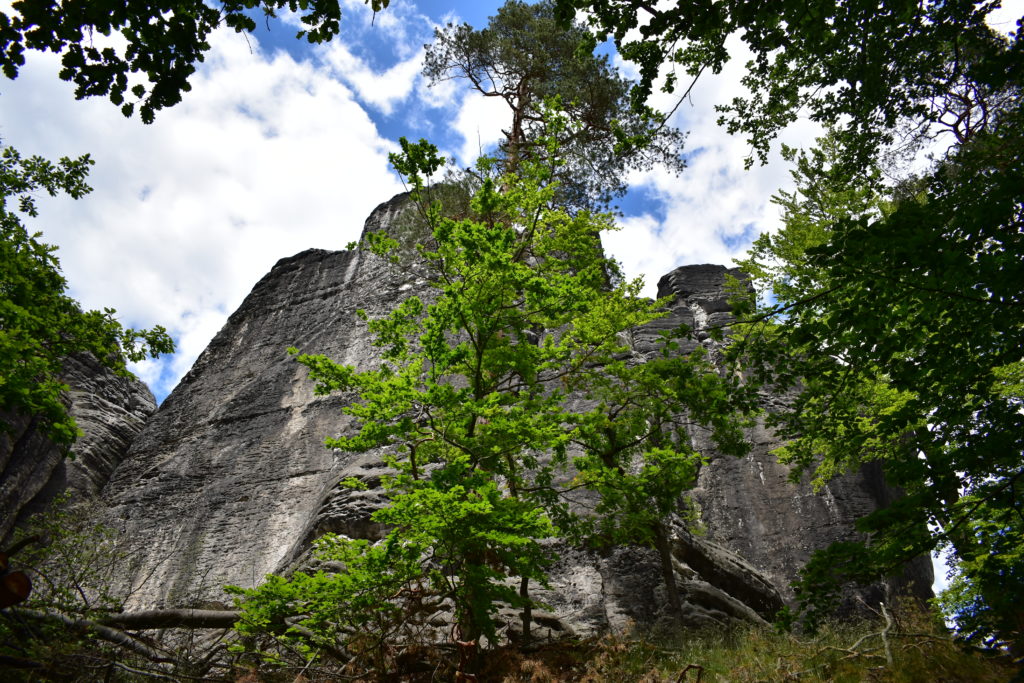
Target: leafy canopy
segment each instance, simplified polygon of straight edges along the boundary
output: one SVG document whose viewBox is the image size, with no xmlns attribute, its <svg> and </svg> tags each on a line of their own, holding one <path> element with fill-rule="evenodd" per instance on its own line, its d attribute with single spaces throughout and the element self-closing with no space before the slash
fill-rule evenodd
<svg viewBox="0 0 1024 683">
<path fill-rule="evenodd" d="M 633 91 L 634 105 L 647 100 L 661 71 L 669 71 L 663 89 L 672 92 L 680 79 L 719 71 L 731 57 L 727 42 L 735 36 L 752 52 L 743 81 L 747 93 L 717 106 L 728 131 L 745 135 L 762 163 L 780 129 L 804 115 L 832 130 L 828 139 L 798 160 L 798 192 L 778 197 L 786 216 L 782 231 L 757 240 L 744 267 L 772 291 L 774 301 L 752 313 L 743 346 L 766 383 L 795 392 L 793 404 L 773 417 L 777 427 L 790 441 L 781 454 L 785 460 L 816 472 L 818 482 L 867 462 L 880 462 L 890 483 L 905 489 L 906 497 L 860 521 L 866 542 L 834 546 L 811 561 L 799 587 L 807 603 L 821 607 L 845 579 L 869 580 L 897 570 L 906 560 L 934 548 L 949 547 L 959 576 L 945 602 L 967 638 L 1022 647 L 1021 599 L 1023 595 L 1021 498 L 1021 411 L 1022 209 L 1022 30 L 1006 38 L 985 25 L 996 3 L 892 0 L 749 3 L 740 0 L 652 3 L 641 0 L 554 0 L 558 17 L 567 25 L 579 10 L 587 10 L 596 39 L 613 36 L 622 56 L 639 64 L 642 79 Z M 929 147 L 937 157 L 921 177 L 903 177 L 890 160 Z"/>
<path fill-rule="evenodd" d="M 7 419 L 14 415 L 36 416 L 38 427 L 55 442 L 67 446 L 78 436 L 77 428 L 61 397 L 66 388 L 61 379 L 63 359 L 72 353 L 89 352 L 104 365 L 121 375 L 130 376 L 125 363 L 173 351 L 173 342 L 161 326 L 148 330 L 125 329 L 114 317 L 115 310 L 83 311 L 77 302 L 66 295 L 67 283 L 61 274 L 55 248 L 40 241 L 41 233 L 29 233 L 22 219 L 38 216 L 35 192 L 44 191 L 52 196 L 62 191 L 77 199 L 92 190 L 85 181 L 92 160 L 86 155 L 74 160 L 62 158 L 56 165 L 38 156 L 24 158 L 10 146 L 0 149 L 0 339 L 0 429 L 8 429 Z"/>
<path fill-rule="evenodd" d="M 567 25 L 579 10 L 588 11 L 588 23 L 599 41 L 612 36 L 622 57 L 638 64 L 641 78 L 631 97 L 638 106 L 649 97 L 661 72 L 667 71 L 662 90 L 675 93 L 681 78 L 696 79 L 706 72 L 719 73 L 731 57 L 727 42 L 735 35 L 752 54 L 742 82 L 748 93 L 716 106 L 728 131 L 745 135 L 758 159 L 765 164 L 771 143 L 781 129 L 803 116 L 826 125 L 843 126 L 848 164 L 862 167 L 870 163 L 881 147 L 894 140 L 895 127 L 907 117 L 930 121 L 949 120 L 948 99 L 951 84 L 969 81 L 998 89 L 1020 74 L 1020 40 L 1009 50 L 992 53 L 992 33 L 984 21 L 997 3 L 900 0 L 780 0 L 768 3 L 752 3 L 741 0 L 689 0 L 655 4 L 644 0 L 554 0 L 558 17 Z M 994 58 L 981 63 L 969 57 L 978 51 Z M 978 93 L 960 92 L 970 100 Z"/>
<path fill-rule="evenodd" d="M 809 564 L 800 589 L 812 604 L 835 592 L 838 577 L 866 579 L 896 570 L 914 555 L 949 548 L 959 576 L 946 603 L 967 638 L 1021 644 L 1020 600 L 1024 599 L 1024 519 L 1021 514 L 1024 437 L 1024 399 L 1019 382 L 1024 361 L 1019 342 L 1024 326 L 1024 223 L 1021 111 L 1006 112 L 991 130 L 979 132 L 921 179 L 886 198 L 866 192 L 861 178 L 843 178 L 804 156 L 803 163 L 814 170 L 812 187 L 802 175 L 800 196 L 785 197 L 786 225 L 777 236 L 760 238 L 746 265 L 771 285 L 778 302 L 761 317 L 776 320 L 767 335 L 752 332 L 747 343 L 762 366 L 765 381 L 800 388 L 790 409 L 773 417 L 778 429 L 792 441 L 780 452 L 784 460 L 816 470 L 819 482 L 868 461 L 881 462 L 888 481 L 907 492 L 903 498 L 859 522 L 869 541 L 830 549 Z"/>
<path fill-rule="evenodd" d="M 559 136 L 569 117 L 548 111 L 545 161 L 522 159 L 516 173 L 484 178 L 473 197 L 468 215 L 449 216 L 426 181 L 443 164 L 432 144 L 405 142 L 391 161 L 408 180 L 431 236 L 417 247 L 426 266 L 413 276 L 427 278 L 433 287 L 427 295 L 409 297 L 383 318 L 365 320 L 381 349 L 379 366 L 371 369 L 341 365 L 323 356 L 298 354 L 321 394 L 342 391 L 355 426 L 348 434 L 326 440 L 329 447 L 355 453 L 379 449 L 395 472 L 383 482 L 391 502 L 372 516 L 392 531 L 378 544 L 332 538 L 321 547 L 321 557 L 345 556 L 346 570 L 335 574 L 297 574 L 287 581 L 276 578 L 245 594 L 242 631 L 271 629 L 283 638 L 346 652 L 358 662 L 366 642 L 377 643 L 374 662 L 387 655 L 383 644 L 448 605 L 460 648 L 496 637 L 498 606 L 505 604 L 521 609 L 523 637 L 528 637 L 531 611 L 530 582 L 544 583 L 552 554 L 551 537 L 602 543 L 623 541 L 655 543 L 663 518 L 678 510 L 680 495 L 691 485 L 702 457 L 692 447 L 689 430 L 701 425 L 732 451 L 743 452 L 740 415 L 727 409 L 738 382 L 734 374 L 720 375 L 703 354 L 674 354 L 671 332 L 647 363 L 628 348 L 629 332 L 660 316 L 660 303 L 637 297 L 641 282 L 622 280 L 616 263 L 603 255 L 598 234 L 613 227 L 609 215 L 566 211 L 558 204 Z M 379 255 L 387 255 L 395 241 L 380 235 L 368 244 Z M 311 603 L 331 613 L 319 618 Z M 288 621 L 286 613 L 312 616 Z"/>
<path fill-rule="evenodd" d="M 255 31 L 257 18 L 271 19 L 281 10 L 299 13 L 303 27 L 295 36 L 316 44 L 330 40 L 340 32 L 341 10 L 339 0 L 227 0 L 213 4 L 194 0 L 130 0 L 114 3 L 79 0 L 57 3 L 46 0 L 17 0 L 11 4 L 11 13 L 0 12 L 0 67 L 7 78 L 14 79 L 25 62 L 26 50 L 50 51 L 62 55 L 60 77 L 76 85 L 76 97 L 107 96 L 128 117 L 138 109 L 143 122 L 151 124 L 157 111 L 180 102 L 183 94 L 191 89 L 188 80 L 209 49 L 208 36 L 222 23 L 240 33 Z M 387 7 L 391 0 L 365 0 L 376 13 Z M 123 40 L 125 46 L 119 51 L 115 46 Z"/>
</svg>

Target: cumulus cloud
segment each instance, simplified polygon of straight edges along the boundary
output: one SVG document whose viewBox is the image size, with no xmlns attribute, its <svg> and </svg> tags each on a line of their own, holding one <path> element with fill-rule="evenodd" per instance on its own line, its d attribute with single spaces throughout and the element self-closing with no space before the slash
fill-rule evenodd
<svg viewBox="0 0 1024 683">
<path fill-rule="evenodd" d="M 335 76 L 353 88 L 360 99 L 387 115 L 392 113 L 396 104 L 408 98 L 414 87 L 422 79 L 420 75 L 423 54 L 422 49 L 406 59 L 383 71 L 376 71 L 363 59 L 354 54 L 347 46 L 340 42 L 332 42 L 324 50 L 321 57 L 332 69 Z"/>
<path fill-rule="evenodd" d="M 284 53 L 264 54 L 255 40 L 220 31 L 212 38 L 212 50 L 180 105 L 160 113 L 151 127 L 122 117 L 116 108 L 101 100 L 74 101 L 69 86 L 56 78 L 57 62 L 53 55 L 31 54 L 20 78 L 5 85 L 1 99 L 4 142 L 26 153 L 54 157 L 91 153 L 96 162 L 90 181 L 96 191 L 78 202 L 62 199 L 45 201 L 34 228 L 43 231 L 45 240 L 56 245 L 73 295 L 89 308 L 114 307 L 125 324 L 138 327 L 165 324 L 177 340 L 179 351 L 174 357 L 144 364 L 138 370 L 159 396 L 169 391 L 253 285 L 279 259 L 311 247 L 338 249 L 358 236 L 365 218 L 375 205 L 403 189 L 388 167 L 387 153 L 393 149 L 348 87 L 309 61 L 298 62 Z"/>
<path fill-rule="evenodd" d="M 398 105 L 409 99 L 411 94 L 425 89 L 425 83 L 421 73 L 424 47 L 432 38 L 435 24 L 413 4 L 393 3 L 383 12 L 374 14 L 371 9 L 360 0 L 344 0 L 341 4 L 345 18 L 342 39 L 329 42 L 314 49 L 316 57 L 331 68 L 334 76 L 352 88 L 360 100 L 389 117 Z M 295 24 L 297 15 L 292 14 L 288 20 Z"/>
<path fill-rule="evenodd" d="M 741 42 L 734 38 L 729 46 L 733 58 L 720 75 L 703 74 L 684 102 L 657 90 L 651 104 L 665 113 L 679 105 L 669 122 L 687 132 L 687 169 L 678 177 L 659 167 L 630 177 L 631 191 L 645 196 L 643 212 L 628 211 L 621 221 L 622 231 L 604 236 L 607 251 L 620 260 L 628 276 L 644 276 L 644 295 L 655 297 L 658 278 L 676 267 L 696 263 L 719 263 L 732 266 L 732 260 L 743 255 L 759 233 L 779 229 L 779 214 L 770 196 L 792 185 L 787 165 L 775 152 L 767 165 L 744 170 L 744 159 L 752 153 L 746 142 L 718 127 L 715 107 L 745 92 L 740 82 L 748 56 Z M 822 131 L 817 125 L 801 120 L 784 131 L 779 140 L 794 146 L 810 146 Z M 626 76 L 636 76 L 635 66 L 619 60 L 617 65 Z M 689 83 L 680 73 L 681 91 Z"/>
<path fill-rule="evenodd" d="M 463 166 L 469 166 L 484 152 L 493 147 L 505 137 L 501 129 L 510 125 L 511 113 L 507 105 L 501 98 L 485 96 L 475 91 L 466 94 L 463 98 L 454 123 L 454 129 L 463 140 L 458 153 L 458 161 Z"/>
</svg>

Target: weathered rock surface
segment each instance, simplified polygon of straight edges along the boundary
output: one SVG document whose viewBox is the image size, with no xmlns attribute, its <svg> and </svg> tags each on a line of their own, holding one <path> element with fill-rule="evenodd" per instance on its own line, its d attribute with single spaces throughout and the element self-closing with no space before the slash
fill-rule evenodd
<svg viewBox="0 0 1024 683">
<path fill-rule="evenodd" d="M 14 429 L 13 433 L 0 433 L 0 540 L 5 539 L 19 519 L 41 509 L 59 493 L 67 489 L 81 496 L 94 496 L 106 482 L 149 416 L 156 410 L 155 399 L 145 384 L 137 380 L 117 376 L 87 354 L 79 354 L 65 359 L 63 379 L 69 387 L 66 397 L 72 414 L 83 433 L 72 449 L 73 459 L 66 459 L 60 449 L 40 434 L 32 417 L 16 416 L 7 419 Z"/>
<path fill-rule="evenodd" d="M 379 453 L 332 452 L 323 446 L 323 438 L 344 432 L 348 421 L 339 411 L 343 397 L 316 397 L 305 369 L 286 354 L 289 345 L 366 369 L 375 365 L 375 350 L 354 311 L 380 316 L 424 284 L 413 271 L 403 271 L 368 253 L 311 250 L 280 261 L 257 285 L 147 425 L 104 490 L 110 521 L 122 527 L 138 552 L 128 608 L 198 605 L 225 601 L 222 584 L 253 586 L 266 574 L 301 564 L 312 540 L 329 531 L 362 538 L 378 539 L 385 531 L 369 518 L 384 498 L 373 486 L 386 471 Z M 821 495 L 789 482 L 767 451 L 775 445 L 767 431 L 755 429 L 756 451 L 744 461 L 714 457 L 701 474 L 696 498 L 708 534 L 702 538 L 677 530 L 673 538 L 678 588 L 686 603 L 685 623 L 695 626 L 771 616 L 789 596 L 787 585 L 809 551 L 852 532 L 852 519 L 870 504 L 856 478 Z M 667 602 L 657 554 L 645 548 L 620 548 L 604 553 L 561 547 L 551 574 L 551 589 L 535 593 L 552 611 L 537 615 L 537 625 L 555 635 L 585 635 L 636 625 L 655 625 L 664 618 Z M 653 350 L 658 328 L 728 323 L 731 318 L 723 289 L 724 267 L 698 266 L 675 270 L 662 281 L 663 290 L 677 293 L 670 316 L 635 334 L 634 347 L 640 355 Z M 367 229 L 389 228 L 402 211 L 402 197 L 381 205 L 367 221 Z M 372 485 L 366 492 L 337 487 L 338 481 L 352 475 Z M 510 633 L 516 628 L 514 615 L 508 615 Z M 715 344 L 706 337 L 692 344 Z"/>
<path fill-rule="evenodd" d="M 700 472 L 696 489 L 691 493 L 699 508 L 701 522 L 707 531 L 706 540 L 735 553 L 760 571 L 780 591 L 787 603 L 795 598 L 789 584 L 814 551 L 833 542 L 857 538 L 852 521 L 891 503 L 896 493 L 885 482 L 877 463 L 827 483 L 820 492 L 814 492 L 807 476 L 800 484 L 789 481 L 791 468 L 778 462 L 770 452 L 781 444 L 777 438 L 761 424 L 748 431 L 752 450 L 745 458 L 715 457 Z M 702 328 L 729 325 L 733 320 L 728 302 L 727 277 L 742 279 L 741 271 L 714 265 L 680 267 L 660 279 L 658 297 L 676 294 L 671 316 L 657 322 L 665 328 L 682 323 Z M 910 591 L 921 597 L 930 597 L 933 577 L 929 558 L 920 558 L 908 567 L 902 579 L 889 585 L 873 587 L 861 592 L 865 601 L 874 606 L 885 591 Z M 680 557 L 694 567 L 705 563 L 684 549 Z M 765 407 L 770 410 L 780 397 L 764 396 Z M 698 335 L 707 346 L 714 343 L 705 335 Z M 701 444 L 706 452 L 714 452 L 709 444 Z"/>
<path fill-rule="evenodd" d="M 315 526 L 327 491 L 337 485 L 341 471 L 364 466 L 368 457 L 327 450 L 322 441 L 346 428 L 339 397 L 315 397 L 306 370 L 286 353 L 291 346 L 364 367 L 373 366 L 375 350 L 355 311 L 361 308 L 371 315 L 381 315 L 417 284 L 387 262 L 365 252 L 332 252 L 312 250 L 281 260 L 256 286 L 163 404 L 103 492 L 110 511 L 105 521 L 121 528 L 138 549 L 138 569 L 129 579 L 138 588 L 128 607 L 177 605 L 224 601 L 223 584 L 251 586 L 295 557 Z M 388 216 L 387 203 L 379 211 Z"/>
</svg>

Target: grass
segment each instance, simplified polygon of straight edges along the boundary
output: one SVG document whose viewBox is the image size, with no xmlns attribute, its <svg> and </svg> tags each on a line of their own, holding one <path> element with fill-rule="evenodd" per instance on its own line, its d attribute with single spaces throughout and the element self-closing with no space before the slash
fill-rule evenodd
<svg viewBox="0 0 1024 683">
<path fill-rule="evenodd" d="M 236 683 L 305 683 L 333 681 L 412 683 L 461 680 L 482 683 L 711 683 L 718 682 L 741 683 L 788 681 L 974 683 L 1005 682 L 1023 675 L 1006 656 L 966 648 L 953 641 L 939 619 L 918 609 L 897 609 L 887 625 L 884 619 L 833 623 L 813 635 L 796 635 L 754 625 L 720 632 L 682 632 L 670 638 L 607 636 L 596 640 L 552 642 L 523 651 L 511 646 L 481 651 L 475 677 L 458 678 L 456 652 L 452 647 L 426 644 L 404 647 L 386 672 L 373 672 L 319 659 L 308 662 L 296 653 L 283 652 L 277 662 L 232 660 L 212 669 L 194 667 L 202 652 L 184 653 L 174 669 L 163 669 L 106 644 L 66 637 L 43 638 L 34 654 L 38 668 L 18 670 L 16 661 L 0 661 L 0 680 L 8 681 L 220 681 Z"/>
<path fill-rule="evenodd" d="M 636 640 L 611 636 L 593 642 L 553 644 L 528 655 L 500 649 L 487 659 L 479 680 L 506 683 L 545 683 L 565 680 L 586 683 L 635 681 L 639 683 L 815 681 L 856 682 L 864 681 L 949 683 L 960 682 L 980 683 L 1010 681 L 1017 671 L 1008 658 L 966 649 L 953 641 L 940 623 L 919 611 L 903 610 L 894 619 L 883 640 L 884 621 L 864 621 L 854 624 L 832 624 L 812 636 L 798 636 L 765 628 L 751 627 L 716 633 L 684 634 L 671 640 Z"/>
</svg>

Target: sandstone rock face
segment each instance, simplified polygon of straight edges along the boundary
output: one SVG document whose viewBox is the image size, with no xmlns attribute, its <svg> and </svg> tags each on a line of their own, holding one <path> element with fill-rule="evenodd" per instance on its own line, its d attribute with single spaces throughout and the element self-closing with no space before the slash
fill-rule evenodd
<svg viewBox="0 0 1024 683">
<path fill-rule="evenodd" d="M 761 424 L 747 432 L 753 449 L 745 458 L 715 457 L 700 472 L 696 489 L 691 494 L 698 506 L 701 521 L 707 532 L 706 539 L 739 555 L 763 573 L 789 603 L 794 598 L 790 583 L 814 551 L 835 541 L 859 538 L 853 528 L 854 520 L 891 503 L 896 492 L 886 485 L 878 464 L 865 466 L 858 472 L 832 480 L 818 492 L 814 492 L 807 477 L 799 484 L 790 481 L 790 468 L 778 462 L 771 453 L 781 442 Z M 732 322 L 726 286 L 727 277 L 743 278 L 739 270 L 712 265 L 680 267 L 660 279 L 658 297 L 676 294 L 669 317 L 657 322 L 662 326 L 696 323 L 697 328 L 727 325 Z M 860 591 L 865 602 L 874 606 L 888 592 L 909 590 L 919 597 L 930 597 L 933 577 L 929 558 L 920 558 L 908 566 L 901 581 Z M 781 397 L 763 396 L 765 409 L 776 407 Z M 704 345 L 715 344 L 705 335 L 698 335 Z M 714 452 L 705 444 L 704 452 Z"/>
<path fill-rule="evenodd" d="M 94 496 L 106 482 L 149 416 L 156 410 L 155 398 L 141 381 L 117 376 L 85 353 L 66 358 L 63 380 L 69 387 L 67 398 L 70 410 L 83 434 L 71 449 L 75 459 L 66 459 L 59 449 L 40 434 L 33 419 L 17 415 L 9 420 L 14 428 L 13 434 L 0 434 L 0 540 L 6 538 L 21 517 L 40 510 L 59 493 L 68 489 L 81 496 Z"/>
<path fill-rule="evenodd" d="M 128 607 L 195 604 L 224 601 L 223 584 L 252 586 L 299 555 L 304 541 L 311 538 L 327 491 L 335 487 L 342 471 L 372 466 L 373 457 L 333 452 L 323 446 L 324 439 L 346 429 L 339 397 L 315 397 L 306 370 L 286 353 L 291 346 L 364 367 L 373 367 L 375 350 L 355 311 L 362 308 L 371 316 L 384 314 L 418 283 L 385 261 L 368 253 L 311 250 L 280 261 L 256 286 L 163 404 L 103 492 L 109 511 L 105 522 L 123 530 L 128 541 L 137 547 L 137 567 L 126 579 L 134 590 Z M 370 229 L 395 208 L 385 203 L 367 222 Z M 366 517 L 355 509 L 345 513 L 358 521 Z"/>
<path fill-rule="evenodd" d="M 287 355 L 289 345 L 368 370 L 378 361 L 364 325 L 356 320 L 355 311 L 362 308 L 372 317 L 384 314 L 409 293 L 423 293 L 425 282 L 412 270 L 402 270 L 366 252 L 310 251 L 280 261 L 257 285 L 147 425 L 104 490 L 109 522 L 121 527 L 136 546 L 136 565 L 123 579 L 132 589 L 128 608 L 225 603 L 222 584 L 253 586 L 267 573 L 285 571 L 308 562 L 310 542 L 327 531 L 376 540 L 386 532 L 369 517 L 386 500 L 375 485 L 386 470 L 379 453 L 332 452 L 323 446 L 323 438 L 343 433 L 349 425 L 340 411 L 344 396 L 315 397 L 305 369 Z M 678 588 L 686 604 L 684 623 L 694 626 L 770 617 L 790 597 L 787 586 L 807 552 L 852 531 L 851 520 L 871 501 L 857 496 L 861 488 L 838 486 L 823 497 L 788 483 L 767 452 L 775 444 L 764 430 L 754 432 L 759 445 L 746 460 L 715 458 L 701 474 L 696 499 L 708 534 L 697 537 L 675 524 L 672 541 Z M 603 553 L 561 546 L 551 574 L 551 589 L 533 591 L 552 610 L 534 615 L 540 634 L 582 636 L 665 621 L 667 600 L 657 553 L 647 548 L 619 548 Z M 723 287 L 725 269 L 716 265 L 681 268 L 662 279 L 663 290 L 678 293 L 669 317 L 633 335 L 637 356 L 653 351 L 658 329 L 686 324 L 728 324 L 729 315 Z M 381 205 L 367 221 L 367 229 L 391 229 L 403 212 L 403 197 Z M 371 485 L 365 492 L 336 486 L 346 477 L 355 477 Z M 517 616 L 508 614 L 508 632 L 514 633 Z M 692 344 L 715 344 L 706 337 Z"/>
</svg>

